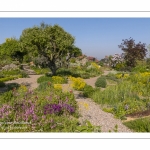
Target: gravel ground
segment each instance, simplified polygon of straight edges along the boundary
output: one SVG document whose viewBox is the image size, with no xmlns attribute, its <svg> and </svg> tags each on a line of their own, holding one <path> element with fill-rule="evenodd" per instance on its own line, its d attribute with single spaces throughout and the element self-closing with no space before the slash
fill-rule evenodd
<svg viewBox="0 0 150 150">
<path fill-rule="evenodd" d="M 29 75 L 29 78 L 20 78 L 18 79 L 5 82 L 6 84 L 8 83 L 12 83 L 25 84 L 23 83 L 27 84 L 30 84 L 30 89 L 34 89 L 38 87 L 37 79 L 41 76 L 43 75 Z"/>
<path fill-rule="evenodd" d="M 82 116 L 82 117 L 79 118 L 79 120 L 81 123 L 86 120 L 88 120 L 92 123 L 91 124 L 98 126 L 101 126 L 101 132 L 109 132 L 111 129 L 111 132 L 115 132 L 114 131 L 116 125 L 118 126 L 117 131 L 118 132 L 132 132 L 132 131 L 122 124 L 122 121 L 118 119 L 114 118 L 113 114 L 107 113 L 101 110 L 100 106 L 91 100 L 92 99 L 87 98 L 83 99 L 85 98 L 78 98 L 80 99 L 76 99 L 79 106 L 79 111 Z"/>
</svg>

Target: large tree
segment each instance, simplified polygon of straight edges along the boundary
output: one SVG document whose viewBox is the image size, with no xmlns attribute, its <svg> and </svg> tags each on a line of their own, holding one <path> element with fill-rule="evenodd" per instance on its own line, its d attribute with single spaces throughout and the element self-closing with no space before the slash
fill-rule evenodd
<svg viewBox="0 0 150 150">
<path fill-rule="evenodd" d="M 75 57 L 76 56 L 81 55 L 81 50 L 74 45 L 75 39 L 72 35 L 67 32 L 61 27 L 58 25 L 51 26 L 44 23 L 40 23 L 42 24 L 39 26 L 35 26 L 31 28 L 26 28 L 28 29 L 23 30 L 22 34 L 20 38 L 21 44 L 22 42 L 22 47 L 32 53 L 38 52 L 39 56 L 41 57 L 45 57 L 48 66 L 51 70 L 53 75 L 55 75 L 57 70 L 58 69 L 64 65 L 66 65 L 67 66 L 71 57 Z"/>
<path fill-rule="evenodd" d="M 146 45 L 147 44 L 143 43 L 140 42 L 136 44 L 135 42 L 136 41 L 131 38 L 123 40 L 122 41 L 124 42 L 120 44 L 122 45 L 119 45 L 119 49 L 120 47 L 124 52 L 125 55 L 124 58 L 126 62 L 126 65 L 130 67 L 135 67 L 137 60 L 143 60 L 145 57 L 147 52 Z"/>
<path fill-rule="evenodd" d="M 23 61 L 23 57 L 26 53 L 22 48 L 21 50 L 21 46 L 19 40 L 18 40 L 15 38 L 7 38 L 5 42 L 0 45 L 0 50 L 1 56 L 8 56 L 15 60 L 17 60 L 21 62 Z"/>
</svg>

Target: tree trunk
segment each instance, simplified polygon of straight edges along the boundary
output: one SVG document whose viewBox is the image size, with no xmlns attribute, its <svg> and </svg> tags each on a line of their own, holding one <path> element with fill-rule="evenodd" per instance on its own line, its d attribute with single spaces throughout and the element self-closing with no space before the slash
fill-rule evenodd
<svg viewBox="0 0 150 150">
<path fill-rule="evenodd" d="M 52 72 L 53 77 L 55 75 L 56 75 L 57 68 L 55 63 L 54 62 L 49 64 L 51 65 L 49 67 Z"/>
</svg>

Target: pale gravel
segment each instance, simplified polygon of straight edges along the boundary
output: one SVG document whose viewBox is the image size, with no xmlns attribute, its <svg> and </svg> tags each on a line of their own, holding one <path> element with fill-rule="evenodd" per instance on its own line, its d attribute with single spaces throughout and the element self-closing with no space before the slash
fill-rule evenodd
<svg viewBox="0 0 150 150">
<path fill-rule="evenodd" d="M 117 131 L 118 132 L 132 132 L 132 131 L 122 124 L 122 121 L 118 119 L 114 118 L 113 114 L 107 113 L 103 111 L 102 110 L 99 105 L 94 102 L 89 98 L 79 98 L 75 100 L 77 101 L 79 108 L 79 112 L 82 116 L 79 119 L 79 120 L 82 124 L 85 120 L 89 120 L 90 121 L 92 125 L 99 126 L 101 127 L 101 132 L 107 132 L 112 131 L 110 132 L 115 132 L 114 130 L 116 125 L 118 126 Z"/>
<path fill-rule="evenodd" d="M 37 79 L 43 75 L 29 75 L 29 78 L 20 78 L 18 79 L 5 82 L 7 84 L 8 83 L 12 83 L 25 84 L 29 84 L 29 86 L 30 84 L 29 89 L 33 89 L 32 90 L 38 87 L 39 84 L 37 83 Z"/>
</svg>

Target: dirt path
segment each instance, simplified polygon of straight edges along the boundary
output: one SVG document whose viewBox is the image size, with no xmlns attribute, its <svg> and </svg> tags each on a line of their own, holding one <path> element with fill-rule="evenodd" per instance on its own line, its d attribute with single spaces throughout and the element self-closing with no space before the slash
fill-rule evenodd
<svg viewBox="0 0 150 150">
<path fill-rule="evenodd" d="M 38 87 L 37 79 L 41 76 L 43 75 L 29 75 L 29 78 L 20 78 L 18 79 L 5 82 L 6 84 L 9 83 L 16 83 L 21 84 L 25 83 L 30 85 L 30 89 L 34 89 Z"/>
</svg>

